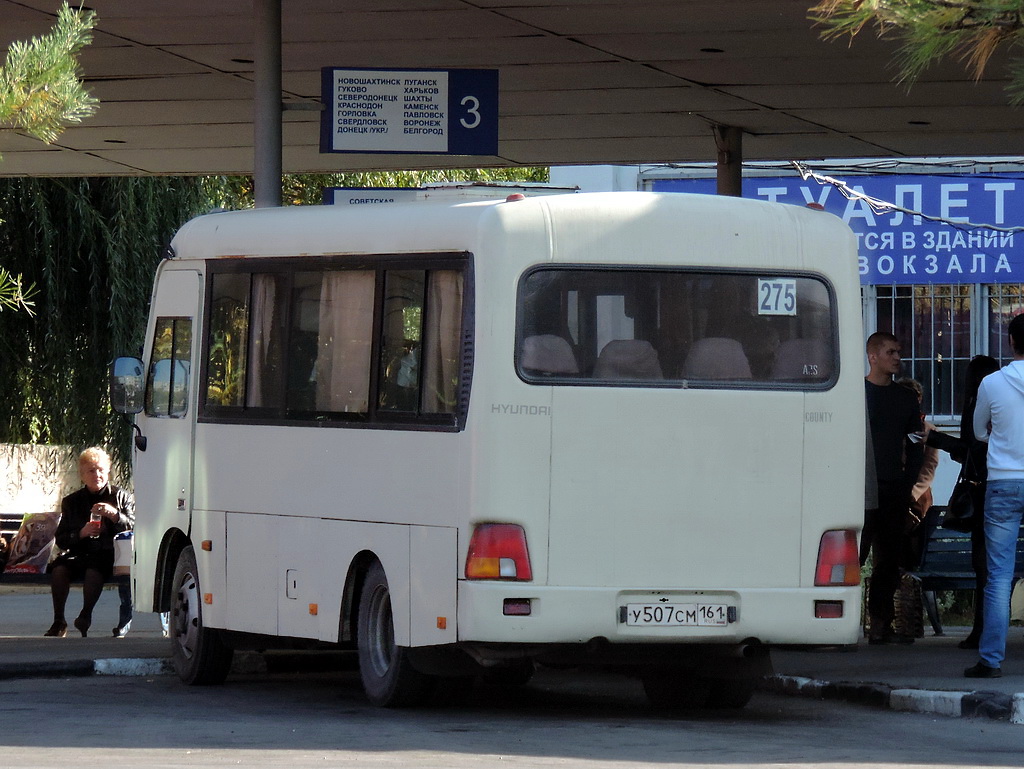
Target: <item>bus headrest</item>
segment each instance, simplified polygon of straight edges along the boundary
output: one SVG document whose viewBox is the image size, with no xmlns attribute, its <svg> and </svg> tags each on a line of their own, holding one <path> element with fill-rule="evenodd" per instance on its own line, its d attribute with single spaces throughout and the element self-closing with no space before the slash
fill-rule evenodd
<svg viewBox="0 0 1024 769">
<path fill-rule="evenodd" d="M 684 363 L 683 374 L 685 378 L 716 380 L 739 380 L 752 378 L 748 360 L 739 341 L 723 337 L 705 337 L 695 342 Z"/>
<path fill-rule="evenodd" d="M 655 380 L 664 378 L 656 350 L 648 340 L 614 340 L 607 343 L 599 354 L 594 371 L 594 379 Z"/>
<path fill-rule="evenodd" d="M 523 341 L 520 358 L 521 367 L 531 373 L 563 375 L 579 374 L 579 368 L 572 349 L 567 340 L 557 335 L 546 334 L 526 337 Z"/>
</svg>

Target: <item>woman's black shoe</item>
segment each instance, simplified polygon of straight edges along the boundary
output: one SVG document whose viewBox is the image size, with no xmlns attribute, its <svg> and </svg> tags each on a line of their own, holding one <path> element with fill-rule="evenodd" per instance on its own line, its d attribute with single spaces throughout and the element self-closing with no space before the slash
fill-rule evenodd
<svg viewBox="0 0 1024 769">
<path fill-rule="evenodd" d="M 970 635 L 958 643 L 958 648 L 963 649 L 979 649 L 979 638 L 972 635 Z"/>
<path fill-rule="evenodd" d="M 49 629 L 44 633 L 44 637 L 58 637 L 62 638 L 66 636 L 67 632 L 67 625 L 66 621 L 56 619 Z"/>
</svg>

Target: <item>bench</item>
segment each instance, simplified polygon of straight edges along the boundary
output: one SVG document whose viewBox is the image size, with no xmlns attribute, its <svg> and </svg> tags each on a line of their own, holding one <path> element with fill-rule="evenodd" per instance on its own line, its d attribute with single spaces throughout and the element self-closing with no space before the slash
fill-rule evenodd
<svg viewBox="0 0 1024 769">
<path fill-rule="evenodd" d="M 975 590 L 976 580 L 971 558 L 972 549 L 970 533 L 961 533 L 938 526 L 945 508 L 932 508 L 922 526 L 925 539 L 919 564 L 908 573 L 920 582 L 924 607 L 935 635 L 943 635 L 935 593 L 941 590 Z M 1017 543 L 1014 580 L 1024 578 L 1024 527 L 1022 527 Z"/>
<path fill-rule="evenodd" d="M 21 525 L 22 519 L 22 514 L 16 514 L 0 513 L 0 536 L 3 536 L 9 543 L 13 537 L 18 531 Z"/>
</svg>

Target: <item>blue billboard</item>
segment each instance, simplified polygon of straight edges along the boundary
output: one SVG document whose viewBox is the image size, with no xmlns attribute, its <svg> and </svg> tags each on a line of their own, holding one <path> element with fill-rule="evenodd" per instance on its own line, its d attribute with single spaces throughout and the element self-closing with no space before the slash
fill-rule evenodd
<svg viewBox="0 0 1024 769">
<path fill-rule="evenodd" d="M 744 197 L 801 205 L 817 204 L 840 217 L 851 226 L 858 239 L 859 269 L 862 284 L 987 283 L 1024 283 L 1024 237 L 1024 173 L 926 176 L 921 174 L 851 176 L 841 179 L 855 192 L 923 214 L 930 218 L 892 210 L 877 211 L 864 199 L 846 197 L 835 186 L 796 176 L 774 177 L 748 177 L 743 180 Z M 692 179 L 659 179 L 651 181 L 653 191 L 716 194 L 716 180 L 712 178 Z"/>
</svg>

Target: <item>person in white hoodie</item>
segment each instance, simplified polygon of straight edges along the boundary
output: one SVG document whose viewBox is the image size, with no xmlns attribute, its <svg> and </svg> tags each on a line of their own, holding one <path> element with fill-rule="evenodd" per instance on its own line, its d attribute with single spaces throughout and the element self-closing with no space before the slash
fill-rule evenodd
<svg viewBox="0 0 1024 769">
<path fill-rule="evenodd" d="M 1008 365 L 984 378 L 979 389 L 973 422 L 976 439 L 988 441 L 987 459 L 988 473 L 984 512 L 984 524 L 989 575 L 984 591 L 984 623 L 979 646 L 979 662 L 963 672 L 969 678 L 995 678 L 1001 676 L 1001 665 L 1004 658 L 1009 621 L 1009 603 L 1015 565 L 1016 549 L 1024 508 L 1024 315 L 1018 314 L 1010 322 L 1007 330 L 1014 359 Z"/>
</svg>

